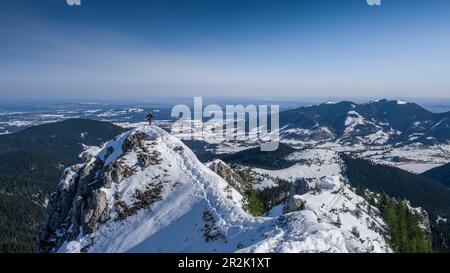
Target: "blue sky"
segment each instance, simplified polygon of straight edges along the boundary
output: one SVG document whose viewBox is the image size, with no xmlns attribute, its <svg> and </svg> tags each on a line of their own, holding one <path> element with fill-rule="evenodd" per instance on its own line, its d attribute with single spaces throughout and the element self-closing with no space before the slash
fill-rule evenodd
<svg viewBox="0 0 450 273">
<path fill-rule="evenodd" d="M 381 7 L 371 7 L 363 0 L 310 0 L 306 1 L 224 0 L 161 1 L 83 0 L 81 7 L 69 7 L 64 0 L 0 0 L 0 100 L 34 99 L 145 99 L 199 95 L 206 96 L 281 97 L 393 97 L 404 98 L 423 97 L 448 98 L 450 93 L 450 2 L 445 0 L 382 0 Z"/>
</svg>

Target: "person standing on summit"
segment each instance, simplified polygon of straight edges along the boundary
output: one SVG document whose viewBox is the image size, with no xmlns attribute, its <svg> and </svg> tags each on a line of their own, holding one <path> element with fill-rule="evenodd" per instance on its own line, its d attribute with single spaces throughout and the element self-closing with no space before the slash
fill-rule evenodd
<svg viewBox="0 0 450 273">
<path fill-rule="evenodd" d="M 151 125 L 153 116 L 152 112 L 148 112 L 147 115 L 147 120 L 149 123 L 149 125 Z"/>
</svg>

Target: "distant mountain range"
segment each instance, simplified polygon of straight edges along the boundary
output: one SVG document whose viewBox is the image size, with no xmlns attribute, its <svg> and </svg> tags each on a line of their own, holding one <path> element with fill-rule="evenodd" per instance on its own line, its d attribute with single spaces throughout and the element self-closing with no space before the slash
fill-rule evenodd
<svg viewBox="0 0 450 273">
<path fill-rule="evenodd" d="M 360 142 L 375 145 L 391 144 L 404 145 L 415 142 L 420 142 L 424 144 L 432 144 L 450 141 L 450 112 L 440 113 L 433 113 L 414 103 L 409 103 L 402 101 L 389 101 L 384 99 L 362 104 L 357 104 L 349 101 L 337 102 L 328 102 L 318 105 L 308 106 L 286 111 L 280 113 L 280 121 L 282 129 L 283 138 L 288 139 L 323 141 L 338 140 L 343 143 L 347 142 L 351 143 Z"/>
</svg>

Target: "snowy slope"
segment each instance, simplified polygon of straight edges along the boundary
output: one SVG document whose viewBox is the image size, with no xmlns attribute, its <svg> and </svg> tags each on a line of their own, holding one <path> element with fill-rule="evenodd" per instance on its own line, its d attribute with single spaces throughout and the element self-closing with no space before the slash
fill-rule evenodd
<svg viewBox="0 0 450 273">
<path fill-rule="evenodd" d="M 331 195 L 311 195 L 307 204 L 307 209 L 269 217 L 254 217 L 242 210 L 243 196 L 218 175 L 198 161 L 194 154 L 180 141 L 156 126 L 143 126 L 123 134 L 108 142 L 100 150 L 89 149 L 93 156 L 88 162 L 67 169 L 56 192 L 51 199 L 45 225 L 38 237 L 38 248 L 45 252 L 259 252 L 348 252 L 389 251 L 381 233 L 366 231 L 369 216 L 359 222 L 342 214 L 342 226 L 338 227 L 319 204 L 324 201 L 330 207 L 341 207 L 345 204 L 351 212 L 353 205 L 345 203 L 346 197 L 338 195 L 338 191 L 344 184 L 332 178 L 321 181 L 319 188 Z M 347 230 L 354 226 L 359 228 L 365 243 Z"/>
<path fill-rule="evenodd" d="M 278 170 L 253 169 L 253 175 L 256 181 L 261 181 L 253 186 L 255 190 L 259 190 L 276 187 L 279 179 L 296 184 L 299 178 L 304 178 L 303 190 L 294 197 L 304 201 L 304 211 L 312 211 L 320 223 L 330 223 L 338 227 L 346 242 L 347 249 L 351 252 L 383 252 L 390 251 L 383 236 L 385 225 L 378 210 L 371 206 L 350 187 L 343 174 L 343 164 L 337 152 L 326 149 L 306 149 L 287 155 L 286 160 L 294 160 L 299 162 L 290 168 Z M 274 217 L 282 214 L 286 203 L 273 208 L 267 215 Z"/>
<path fill-rule="evenodd" d="M 329 176 L 341 173 L 341 164 L 339 156 L 336 152 L 325 149 L 307 149 L 298 151 L 291 154 L 286 157 L 287 160 L 299 162 L 289 168 L 278 170 L 268 170 L 256 168 L 253 171 L 258 174 L 263 174 L 289 181 L 295 181 L 296 179 L 304 177 L 309 178 L 320 178 L 324 176 Z"/>
</svg>

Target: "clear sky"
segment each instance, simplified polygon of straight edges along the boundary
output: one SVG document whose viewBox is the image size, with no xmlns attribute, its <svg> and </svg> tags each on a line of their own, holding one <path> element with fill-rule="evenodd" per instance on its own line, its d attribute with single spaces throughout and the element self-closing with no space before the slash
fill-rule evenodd
<svg viewBox="0 0 450 273">
<path fill-rule="evenodd" d="M 310 0 L 306 1 L 222 0 L 163 0 L 157 1 L 141 0 L 82 0 L 81 7 L 69 7 L 64 0 L 0 0 L 0 100 L 30 99 L 130 99 L 203 95 L 209 96 L 282 97 L 342 96 L 349 97 L 450 97 L 450 0 L 383 0 L 380 7 L 368 6 L 365 0 Z"/>
</svg>

